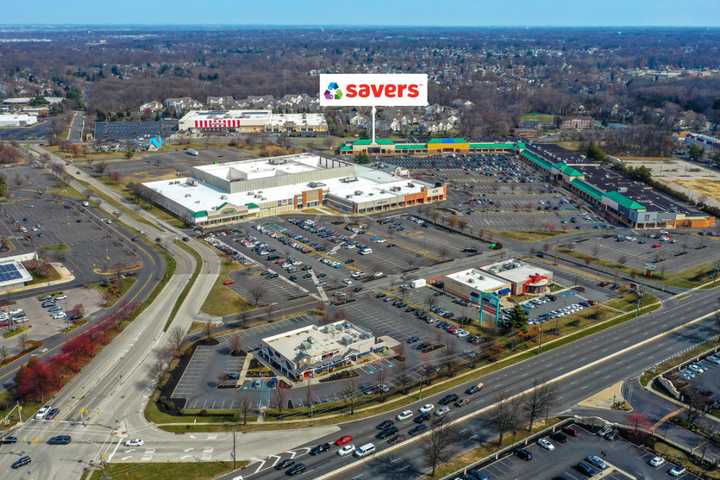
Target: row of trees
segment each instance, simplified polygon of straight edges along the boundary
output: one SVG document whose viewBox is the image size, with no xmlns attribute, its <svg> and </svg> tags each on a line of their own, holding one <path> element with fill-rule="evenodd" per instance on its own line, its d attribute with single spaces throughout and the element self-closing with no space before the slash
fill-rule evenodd
<svg viewBox="0 0 720 480">
<path fill-rule="evenodd" d="M 110 342 L 115 335 L 121 331 L 123 323 L 131 319 L 138 306 L 134 303 L 127 303 L 102 318 L 93 326 L 81 334 L 66 342 L 61 348 L 61 352 L 46 359 L 31 358 L 29 362 L 20 368 L 16 374 L 17 396 L 20 400 L 42 402 L 58 390 L 74 375 L 95 356 L 102 347 Z"/>
</svg>

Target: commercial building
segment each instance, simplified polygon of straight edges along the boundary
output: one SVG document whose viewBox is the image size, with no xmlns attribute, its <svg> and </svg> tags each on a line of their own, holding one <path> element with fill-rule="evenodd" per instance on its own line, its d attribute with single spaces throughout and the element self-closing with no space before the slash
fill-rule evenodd
<svg viewBox="0 0 720 480">
<path fill-rule="evenodd" d="M 296 381 L 316 376 L 353 363 L 373 352 L 379 352 L 395 346 L 397 342 L 388 337 L 376 337 L 371 333 L 347 321 L 340 321 L 323 326 L 311 325 L 262 339 L 260 357 L 280 374 Z"/>
<path fill-rule="evenodd" d="M 685 138 L 685 143 L 689 145 L 698 145 L 704 149 L 704 153 L 708 156 L 720 151 L 720 139 L 710 136 L 696 133 L 688 132 Z"/>
<path fill-rule="evenodd" d="M 23 254 L 9 257 L 0 258 L 0 292 L 21 286 L 31 282 L 33 278 L 23 264 L 23 262 L 34 260 L 38 257 L 35 251 Z"/>
<path fill-rule="evenodd" d="M 21 127 L 30 126 L 36 124 L 38 120 L 36 115 L 32 115 L 24 113 L 4 113 L 0 115 L 0 127 Z"/>
<path fill-rule="evenodd" d="M 361 139 L 341 145 L 338 150 L 338 154 L 350 156 L 363 154 L 372 155 L 408 155 L 419 156 L 449 153 L 505 153 L 509 151 L 515 151 L 516 146 L 515 142 L 472 142 L 462 138 L 432 138 L 425 142 L 405 143 L 379 138 L 373 146 L 370 139 Z"/>
<path fill-rule="evenodd" d="M 179 120 L 179 130 L 192 133 L 217 132 L 262 133 L 266 132 L 285 133 L 310 133 L 314 134 L 325 133 L 329 130 L 323 113 L 292 113 L 286 114 L 274 113 L 270 110 L 225 110 L 199 111 L 195 110 L 187 113 Z"/>
<path fill-rule="evenodd" d="M 144 183 L 140 189 L 144 196 L 192 225 L 211 227 L 325 205 L 347 213 L 364 214 L 441 201 L 447 199 L 447 185 L 432 184 L 387 173 L 335 159 L 331 159 L 312 154 L 298 154 L 192 167 L 190 177 Z"/>
<path fill-rule="evenodd" d="M 490 273 L 477 269 L 473 268 L 449 274 L 444 277 L 444 289 L 452 294 L 478 304 L 483 293 L 495 293 L 499 295 L 509 295 L 511 292 L 511 284 L 506 280 L 498 277 Z"/>
<path fill-rule="evenodd" d="M 510 259 L 481 267 L 483 272 L 488 273 L 509 283 L 511 287 L 511 291 L 513 295 L 536 295 L 546 293 L 553 278 L 553 272 L 515 259 Z"/>
</svg>

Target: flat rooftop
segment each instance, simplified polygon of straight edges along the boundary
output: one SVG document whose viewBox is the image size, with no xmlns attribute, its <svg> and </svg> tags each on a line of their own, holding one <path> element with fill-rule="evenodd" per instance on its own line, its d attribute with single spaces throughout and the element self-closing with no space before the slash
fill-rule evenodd
<svg viewBox="0 0 720 480">
<path fill-rule="evenodd" d="M 493 291 L 508 287 L 508 282 L 484 271 L 472 268 L 446 275 L 446 277 L 479 291 Z"/>
<path fill-rule="evenodd" d="M 7 287 L 18 284 L 32 281 L 32 276 L 22 264 L 18 261 L 4 259 L 6 260 L 0 260 L 0 288 Z"/>
<path fill-rule="evenodd" d="M 219 164 L 213 164 L 193 167 L 197 170 L 225 180 L 247 180 L 316 171 L 325 168 L 320 165 L 321 156 L 306 154 L 301 154 L 279 157 L 236 161 Z"/>
<path fill-rule="evenodd" d="M 537 275 L 543 275 L 548 277 L 552 277 L 552 272 L 548 270 L 514 259 L 509 259 L 482 267 L 483 271 L 491 273 L 496 276 L 507 280 L 514 283 L 521 283 L 527 280 L 530 276 Z"/>
<path fill-rule="evenodd" d="M 336 352 L 340 353 L 346 351 L 354 344 L 360 341 L 372 339 L 372 334 L 347 321 L 340 321 L 323 326 L 311 325 L 273 336 L 264 338 L 263 342 L 287 359 L 295 361 L 304 357 L 322 357 L 325 353 Z"/>
</svg>

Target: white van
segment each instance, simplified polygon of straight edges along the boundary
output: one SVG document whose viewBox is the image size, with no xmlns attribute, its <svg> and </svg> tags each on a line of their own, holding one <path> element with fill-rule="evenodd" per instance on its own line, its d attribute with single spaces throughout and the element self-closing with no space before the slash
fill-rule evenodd
<svg viewBox="0 0 720 480">
<path fill-rule="evenodd" d="M 367 443 L 355 449 L 354 455 L 357 457 L 363 457 L 371 454 L 375 452 L 376 449 L 374 444 L 372 443 Z"/>
</svg>

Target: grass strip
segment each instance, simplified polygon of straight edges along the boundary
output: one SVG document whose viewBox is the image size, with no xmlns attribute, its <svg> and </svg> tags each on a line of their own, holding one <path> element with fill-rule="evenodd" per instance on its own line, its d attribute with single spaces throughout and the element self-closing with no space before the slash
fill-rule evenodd
<svg viewBox="0 0 720 480">
<path fill-rule="evenodd" d="M 175 244 L 186 251 L 194 257 L 195 261 L 195 268 L 189 282 L 186 284 L 175 303 L 166 323 L 163 330 L 166 332 L 171 325 L 181 306 L 189 293 L 201 271 L 203 262 L 201 256 L 193 248 L 181 241 L 176 240 Z"/>
</svg>

